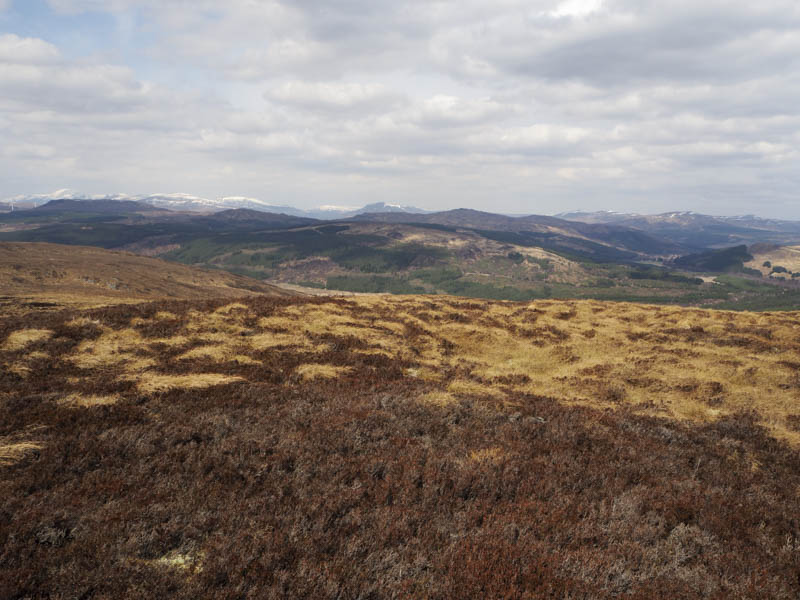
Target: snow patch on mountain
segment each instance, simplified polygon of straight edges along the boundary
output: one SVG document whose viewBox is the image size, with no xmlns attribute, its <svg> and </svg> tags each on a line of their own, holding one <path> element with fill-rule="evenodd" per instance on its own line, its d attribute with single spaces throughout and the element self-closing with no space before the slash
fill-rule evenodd
<svg viewBox="0 0 800 600">
<path fill-rule="evenodd" d="M 257 198 L 242 196 L 225 196 L 215 199 L 207 198 L 185 193 L 161 193 L 138 195 L 132 195 L 120 193 L 112 194 L 87 194 L 68 189 L 62 189 L 47 194 L 19 195 L 1 201 L 6 204 L 25 204 L 29 206 L 40 206 L 52 200 L 123 200 L 143 202 L 158 208 L 180 211 L 213 212 L 231 209 L 246 209 L 322 219 L 335 219 L 348 218 L 359 214 L 373 212 L 400 212 L 419 213 L 430 212 L 415 207 L 387 204 L 382 202 L 369 204 L 361 208 L 355 206 L 325 205 L 312 209 L 300 209 L 290 206 L 273 204 Z"/>
</svg>

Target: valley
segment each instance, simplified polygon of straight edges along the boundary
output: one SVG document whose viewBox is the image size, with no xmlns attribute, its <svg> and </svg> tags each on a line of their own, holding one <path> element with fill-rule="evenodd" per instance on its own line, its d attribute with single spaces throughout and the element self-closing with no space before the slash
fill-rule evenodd
<svg viewBox="0 0 800 600">
<path fill-rule="evenodd" d="M 544 216 L 512 217 L 462 209 L 437 213 L 363 213 L 346 220 L 323 220 L 243 209 L 206 213 L 174 212 L 140 202 L 109 200 L 59 200 L 31 209 L 0 215 L 0 240 L 85 245 L 130 252 L 192 266 L 215 269 L 268 282 L 314 289 L 365 293 L 437 294 L 519 301 L 548 298 L 630 301 L 752 310 L 790 309 L 800 306 L 800 283 L 760 266 L 746 246 L 696 248 L 677 235 L 674 239 L 615 223 L 585 223 Z M 778 236 L 790 236 L 791 223 L 769 223 Z M 759 242 L 752 247 L 774 251 L 783 247 Z M 739 224 L 725 238 L 734 241 Z M 713 221 L 718 234 L 722 225 Z"/>
</svg>

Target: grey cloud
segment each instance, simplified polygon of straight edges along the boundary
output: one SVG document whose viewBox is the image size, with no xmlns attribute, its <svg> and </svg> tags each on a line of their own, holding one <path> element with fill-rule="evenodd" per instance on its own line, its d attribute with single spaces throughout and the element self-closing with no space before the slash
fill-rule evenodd
<svg viewBox="0 0 800 600">
<path fill-rule="evenodd" d="M 443 27 L 433 40 L 444 63 L 451 62 L 454 69 L 458 69 L 458 57 L 472 55 L 500 72 L 549 79 L 578 79 L 605 85 L 618 85 L 633 81 L 650 80 L 708 80 L 717 81 L 747 79 L 767 69 L 787 68 L 797 63 L 800 45 L 796 32 L 800 26 L 800 15 L 796 3 L 782 2 L 772 3 L 773 11 L 745 3 L 711 2 L 689 4 L 685 2 L 648 3 L 606 2 L 602 10 L 584 19 L 553 19 L 545 14 L 532 16 L 522 11 L 513 14 L 501 14 L 484 24 L 469 24 L 459 27 Z"/>
<path fill-rule="evenodd" d="M 294 80 L 284 83 L 272 89 L 265 94 L 266 98 L 273 101 L 307 109 L 337 112 L 376 110 L 386 111 L 396 105 L 402 104 L 405 100 L 401 94 L 392 91 L 379 84 L 334 82 L 307 82 Z"/>
<path fill-rule="evenodd" d="M 12 34 L 0 36 L 0 104 L 14 104 L 19 108 L 27 111 L 34 107 L 67 112 L 102 112 L 128 110 L 140 106 L 147 93 L 147 88 L 135 80 L 130 68 L 101 64 L 76 64 L 65 61 L 54 46 L 38 39 L 18 37 Z"/>
<path fill-rule="evenodd" d="M 528 212 L 534 189 L 537 211 L 556 212 L 565 208 L 714 209 L 745 213 L 749 197 L 774 213 L 792 200 L 800 169 L 800 64 L 800 7 L 795 0 L 764 0 L 756 4 L 721 1 L 590 0 L 542 1 L 521 0 L 378 3 L 365 0 L 299 1 L 197 0 L 188 11 L 186 0 L 50 0 L 51 5 L 71 14 L 98 10 L 135 15 L 154 35 L 146 37 L 140 56 L 157 65 L 162 76 L 153 84 L 137 72 L 138 64 L 109 64 L 97 57 L 69 61 L 54 45 L 17 34 L 0 38 L 0 140 L 6 148 L 0 179 L 19 181 L 46 165 L 65 178 L 51 186 L 110 191 L 146 184 L 204 195 L 264 195 L 303 205 L 345 200 L 354 204 L 370 195 L 407 203 L 404 193 L 435 209 L 470 203 L 516 212 Z"/>
</svg>

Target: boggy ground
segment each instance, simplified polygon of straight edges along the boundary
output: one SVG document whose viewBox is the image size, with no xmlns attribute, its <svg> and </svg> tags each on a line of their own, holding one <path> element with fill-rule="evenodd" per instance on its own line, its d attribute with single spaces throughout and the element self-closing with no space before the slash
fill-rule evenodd
<svg viewBox="0 0 800 600">
<path fill-rule="evenodd" d="M 439 297 L 378 297 L 338 299 L 249 298 L 238 301 L 166 302 L 7 316 L 0 325 L 0 598 L 90 597 L 539 598 L 796 598 L 800 593 L 800 346 L 798 313 L 749 314 L 596 302 L 498 303 Z"/>
</svg>

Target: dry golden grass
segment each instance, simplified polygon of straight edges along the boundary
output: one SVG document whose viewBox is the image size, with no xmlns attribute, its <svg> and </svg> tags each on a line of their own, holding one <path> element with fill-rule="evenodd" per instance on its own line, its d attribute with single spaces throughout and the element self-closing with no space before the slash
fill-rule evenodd
<svg viewBox="0 0 800 600">
<path fill-rule="evenodd" d="M 9 372 L 15 374 L 24 379 L 28 377 L 32 369 L 24 363 L 19 361 L 11 363 L 3 366 Z"/>
<path fill-rule="evenodd" d="M 0 466 L 8 466 L 20 461 L 27 456 L 41 449 L 41 444 L 29 441 L 12 441 L 7 438 L 0 437 Z"/>
<path fill-rule="evenodd" d="M 259 361 L 245 354 L 237 353 L 235 347 L 231 345 L 211 345 L 209 346 L 202 346 L 194 348 L 178 356 L 176 360 L 185 360 L 206 359 L 219 362 L 224 362 L 233 361 L 242 364 L 261 364 Z"/>
<path fill-rule="evenodd" d="M 99 320 L 86 317 L 78 317 L 65 322 L 65 325 L 72 327 L 80 327 L 88 325 L 100 325 Z"/>
<path fill-rule="evenodd" d="M 215 360 L 222 362 L 230 359 L 233 354 L 229 346 L 219 345 L 210 345 L 208 346 L 202 346 L 194 348 L 182 354 L 177 357 L 178 360 L 191 360 L 199 358 L 205 358 Z"/>
<path fill-rule="evenodd" d="M 143 393 L 177 387 L 204 387 L 235 380 L 227 375 L 213 373 L 213 363 L 249 365 L 261 364 L 270 353 L 301 352 L 308 355 L 294 373 L 301 378 L 333 378 L 347 372 L 320 355 L 342 348 L 364 360 L 397 360 L 403 362 L 406 375 L 427 382 L 431 396 L 420 400 L 445 405 L 467 396 L 514 404 L 519 394 L 551 397 L 557 402 L 606 408 L 629 407 L 642 413 L 700 422 L 712 421 L 742 411 L 756 411 L 774 435 L 800 444 L 800 313 L 742 313 L 595 301 L 539 301 L 523 304 L 421 296 L 408 297 L 380 295 L 278 305 L 264 316 L 242 300 L 213 310 L 190 310 L 181 316 L 181 325 L 167 338 L 144 337 L 139 331 L 148 324 L 132 319 L 129 327 L 109 326 L 89 319 L 73 321 L 72 325 L 93 325 L 102 331 L 96 339 L 82 341 L 72 353 L 62 358 L 91 373 L 95 370 L 115 372 L 120 380 L 134 380 Z M 177 349 L 195 344 L 173 359 L 180 364 L 201 360 L 200 375 L 166 375 L 162 367 L 164 347 Z M 35 341 L 47 342 L 51 332 L 46 329 L 26 329 L 10 334 L 1 349 L 22 349 Z M 3 368 L 24 377 L 47 355 L 45 346 L 24 358 L 11 354 Z M 152 322 L 178 319 L 174 313 L 158 312 Z"/>
<path fill-rule="evenodd" d="M 215 314 L 219 314 L 228 315 L 235 311 L 242 311 L 249 312 L 249 307 L 241 303 L 235 302 L 216 309 Z"/>
<path fill-rule="evenodd" d="M 155 559 L 134 559 L 133 562 L 143 565 L 160 569 L 174 570 L 184 575 L 193 576 L 201 573 L 203 569 L 202 562 L 205 556 L 202 552 L 196 555 L 174 551 Z"/>
<path fill-rule="evenodd" d="M 281 333 L 265 333 L 251 336 L 248 341 L 251 347 L 256 350 L 262 350 L 284 346 L 307 346 L 308 342 L 304 336 L 295 334 Z"/>
<path fill-rule="evenodd" d="M 132 329 L 117 330 L 103 327 L 104 331 L 99 338 L 82 342 L 77 349 L 77 353 L 70 357 L 73 363 L 81 369 L 91 369 L 121 365 L 125 372 L 130 373 L 138 372 L 156 365 L 156 360 L 152 358 L 142 358 L 137 351 L 145 346 L 144 340 L 136 330 Z"/>
<path fill-rule="evenodd" d="M 161 345 L 164 345 L 168 347 L 179 347 L 184 346 L 191 342 L 191 339 L 185 335 L 176 335 L 171 337 L 155 338 L 148 339 L 147 345 L 151 347 L 157 347 Z"/>
<path fill-rule="evenodd" d="M 53 335 L 53 331 L 40 329 L 25 329 L 13 332 L 7 337 L 3 349 L 10 351 L 16 351 L 21 350 L 33 343 L 48 339 Z"/>
<path fill-rule="evenodd" d="M 137 384 L 138 389 L 144 393 L 148 393 L 165 391 L 176 388 L 185 389 L 195 389 L 206 388 L 242 380 L 242 377 L 224 375 L 211 373 L 187 375 L 166 375 L 160 374 L 148 373 L 141 376 Z"/>
<path fill-rule="evenodd" d="M 475 396 L 481 397 L 486 396 L 502 400 L 505 396 L 504 392 L 497 387 L 468 380 L 457 379 L 450 382 L 447 388 L 447 392 L 454 395 Z"/>
<path fill-rule="evenodd" d="M 174 552 L 152 561 L 157 565 L 182 571 L 192 571 L 199 572 L 202 570 L 201 561 L 202 557 Z"/>
<path fill-rule="evenodd" d="M 436 391 L 423 394 L 418 399 L 420 403 L 436 406 L 441 408 L 445 408 L 457 404 L 458 402 L 457 398 L 448 392 Z"/>
<path fill-rule="evenodd" d="M 388 318 L 379 327 L 363 328 L 361 337 L 399 358 L 414 355 L 420 367 L 412 376 L 424 369 L 428 380 L 442 379 L 449 367 L 465 368 L 483 383 L 461 378 L 444 382 L 449 395 L 464 394 L 502 399 L 506 391 L 549 396 L 562 402 L 606 407 L 631 406 L 646 413 L 696 421 L 711 421 L 742 410 L 757 410 L 773 433 L 785 439 L 800 441 L 799 435 L 787 422 L 800 411 L 800 375 L 796 365 L 800 364 L 800 324 L 795 313 L 736 313 L 630 304 L 594 302 L 534 302 L 527 305 L 479 302 L 464 311 L 465 302 L 441 299 L 434 302 L 424 298 L 354 298 L 347 301 L 356 308 L 367 305 Z M 423 332 L 410 341 L 398 334 L 407 325 Z M 326 318 L 324 323 L 347 321 L 339 312 L 339 319 Z M 313 316 L 324 316 L 326 312 L 314 306 Z M 442 340 L 451 347 L 448 353 L 442 352 Z M 448 318 L 461 315 L 459 321 Z"/>
<path fill-rule="evenodd" d="M 320 378 L 325 379 L 331 379 L 339 377 L 352 370 L 348 367 L 339 367 L 327 364 L 309 363 L 298 366 L 295 373 L 302 378 L 307 380 Z"/>
<path fill-rule="evenodd" d="M 472 451 L 469 456 L 470 460 L 477 462 L 489 462 L 498 463 L 503 459 L 505 454 L 502 448 L 498 447 L 492 447 L 490 448 L 485 448 L 480 450 Z"/>
<path fill-rule="evenodd" d="M 84 408 L 88 407 L 112 405 L 119 401 L 119 397 L 115 395 L 92 395 L 70 394 L 61 401 L 61 404 L 67 406 Z"/>
</svg>

